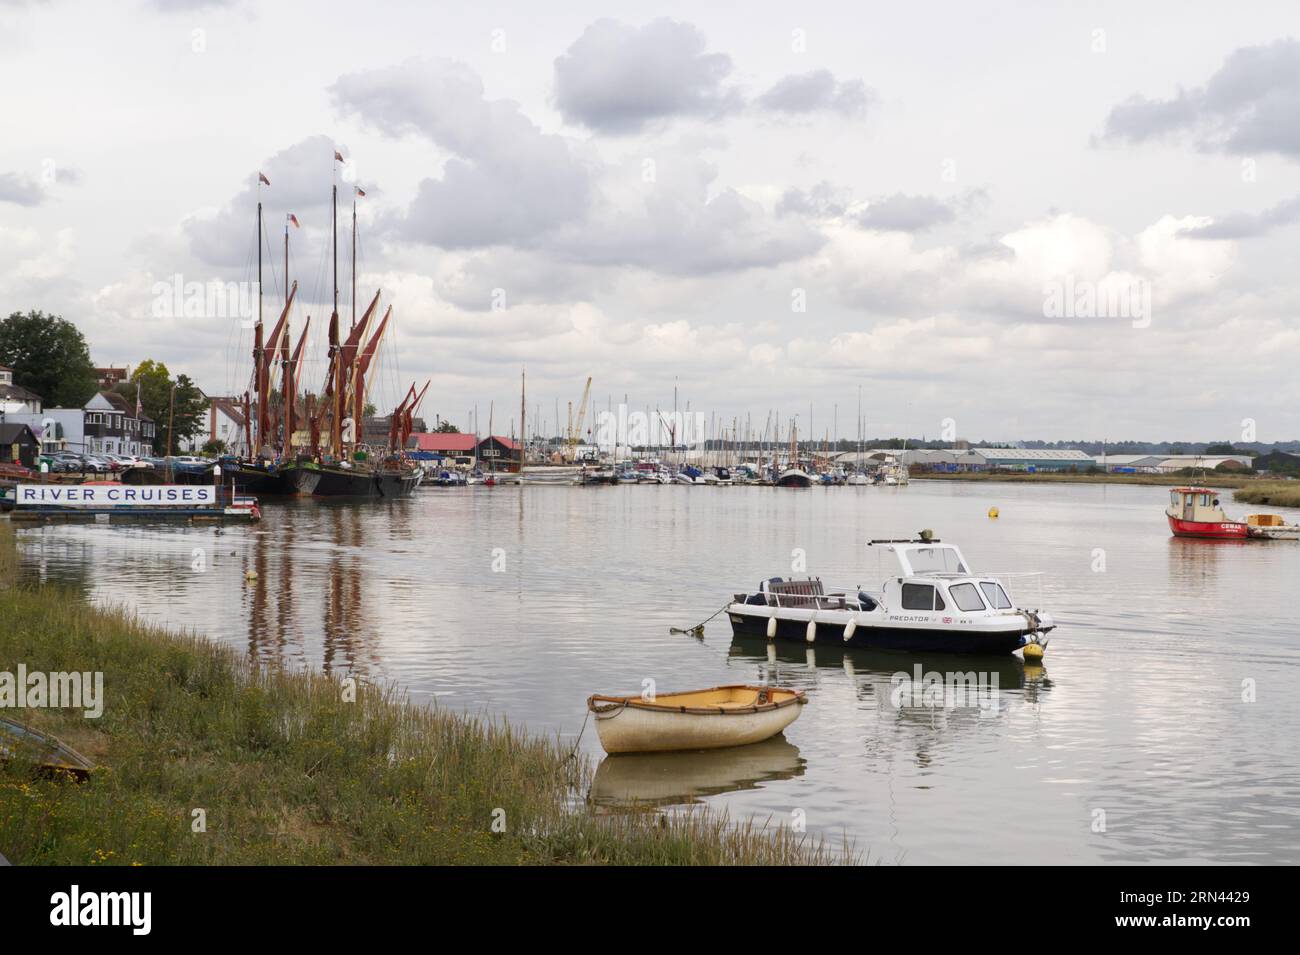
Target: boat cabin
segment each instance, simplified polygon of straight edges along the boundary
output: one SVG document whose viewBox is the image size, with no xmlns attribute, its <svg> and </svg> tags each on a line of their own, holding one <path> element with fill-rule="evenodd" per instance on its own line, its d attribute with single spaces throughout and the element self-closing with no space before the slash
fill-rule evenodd
<svg viewBox="0 0 1300 955">
<path fill-rule="evenodd" d="M 1230 521 L 1220 505 L 1219 492 L 1209 488 L 1197 487 L 1178 487 L 1170 489 L 1171 504 L 1167 514 L 1186 522 L 1201 523 L 1217 523 Z"/>
<path fill-rule="evenodd" d="M 898 561 L 900 574 L 883 582 L 882 602 L 885 606 L 902 611 L 941 613 L 973 613 L 1014 611 L 1014 606 L 1002 582 L 994 578 L 974 574 L 968 561 L 956 545 L 933 542 L 891 542 L 883 545 Z"/>
</svg>

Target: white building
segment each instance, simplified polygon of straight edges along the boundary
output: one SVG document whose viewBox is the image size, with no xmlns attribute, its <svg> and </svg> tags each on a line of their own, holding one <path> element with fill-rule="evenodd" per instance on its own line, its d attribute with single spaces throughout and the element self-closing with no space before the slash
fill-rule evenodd
<svg viewBox="0 0 1300 955">
<path fill-rule="evenodd" d="M 228 454 L 247 455 L 247 427 L 242 403 L 239 399 L 228 397 L 210 397 L 209 402 L 207 428 L 202 432 L 178 444 L 186 452 L 196 452 L 210 441 L 222 441 Z"/>
<path fill-rule="evenodd" d="M 956 464 L 964 469 L 975 470 L 996 469 L 1026 471 L 1070 470 L 1085 471 L 1095 466 L 1093 458 L 1081 450 L 1073 449 L 978 448 L 974 448 L 958 456 Z"/>
<path fill-rule="evenodd" d="M 6 416 L 22 414 L 39 414 L 42 409 L 42 398 L 27 388 L 13 384 L 13 369 L 0 365 L 0 409 Z M 13 417 L 13 421 L 19 420 Z"/>
</svg>

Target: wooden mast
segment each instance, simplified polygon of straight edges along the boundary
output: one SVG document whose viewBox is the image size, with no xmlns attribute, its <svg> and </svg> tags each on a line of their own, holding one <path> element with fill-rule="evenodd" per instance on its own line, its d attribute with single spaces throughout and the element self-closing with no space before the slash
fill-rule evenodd
<svg viewBox="0 0 1300 955">
<path fill-rule="evenodd" d="M 258 314 L 255 328 L 253 357 L 254 361 L 254 389 L 259 399 L 258 415 L 259 423 L 257 438 L 259 448 L 264 442 L 264 436 L 262 432 L 265 411 L 262 404 L 263 398 L 263 298 L 262 226 L 263 206 L 260 196 L 261 184 L 265 177 L 259 171 L 257 215 L 258 285 Z M 254 452 L 250 438 L 249 456 L 253 458 Z M 170 453 L 170 433 L 169 435 L 169 455 Z"/>
<path fill-rule="evenodd" d="M 521 389 L 520 436 L 519 434 L 520 447 L 519 473 L 522 474 L 524 465 L 526 445 L 526 432 L 525 428 L 526 414 L 526 368 L 521 368 Z"/>
<path fill-rule="evenodd" d="M 332 241 L 333 307 L 330 330 L 330 354 L 337 358 L 338 352 L 338 295 L 337 272 L 337 181 L 332 186 L 332 213 L 331 217 Z M 331 451 L 337 457 L 342 457 L 341 434 L 342 415 L 344 398 L 343 393 L 343 373 L 342 362 L 335 360 L 332 367 L 334 374 L 334 402 L 331 432 Z M 335 151 L 335 162 L 339 161 L 339 154 Z M 338 172 L 335 166 L 335 177 Z"/>
</svg>

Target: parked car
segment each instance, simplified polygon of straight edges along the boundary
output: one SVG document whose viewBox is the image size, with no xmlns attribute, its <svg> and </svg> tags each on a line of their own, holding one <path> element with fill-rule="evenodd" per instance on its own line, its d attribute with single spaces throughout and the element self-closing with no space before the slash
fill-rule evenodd
<svg viewBox="0 0 1300 955">
<path fill-rule="evenodd" d="M 41 455 L 37 462 L 38 470 L 41 463 L 46 464 L 50 473 L 81 473 L 83 466 L 81 455 L 71 452 L 61 451 Z"/>
<path fill-rule="evenodd" d="M 109 473 L 115 469 L 114 465 L 107 458 L 92 454 L 82 456 L 82 469 L 84 473 L 89 473 L 104 474 Z"/>
</svg>

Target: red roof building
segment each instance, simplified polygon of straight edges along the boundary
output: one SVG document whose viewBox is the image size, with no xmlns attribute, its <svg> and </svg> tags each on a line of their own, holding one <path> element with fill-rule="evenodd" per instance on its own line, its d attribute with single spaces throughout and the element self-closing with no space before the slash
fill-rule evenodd
<svg viewBox="0 0 1300 955">
<path fill-rule="evenodd" d="M 477 443 L 475 435 L 451 432 L 425 432 L 411 434 L 408 441 L 408 449 L 455 456 L 473 456 Z"/>
</svg>

